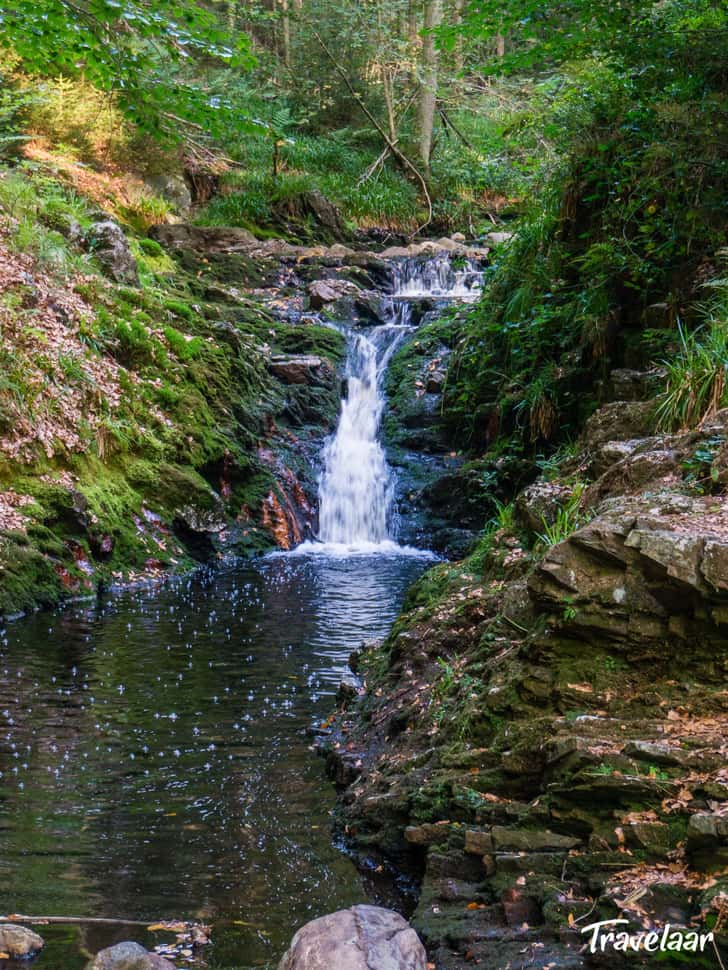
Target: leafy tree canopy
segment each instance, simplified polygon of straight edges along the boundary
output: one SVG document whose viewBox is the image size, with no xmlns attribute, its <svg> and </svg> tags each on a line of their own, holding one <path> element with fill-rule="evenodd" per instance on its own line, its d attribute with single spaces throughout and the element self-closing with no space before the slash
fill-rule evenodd
<svg viewBox="0 0 728 970">
<path fill-rule="evenodd" d="M 237 108 L 221 93 L 226 88 L 220 81 L 221 73 L 240 72 L 253 64 L 246 36 L 224 28 L 215 13 L 193 2 L 116 0 L 10 0 L 0 12 L 0 44 L 20 56 L 25 71 L 40 76 L 62 75 L 82 78 L 98 87 L 115 93 L 118 103 L 142 129 L 156 133 L 170 133 L 175 123 L 200 124 L 214 134 L 214 114 L 227 115 Z M 197 69 L 202 61 L 219 69 L 205 72 L 204 80 Z"/>
</svg>

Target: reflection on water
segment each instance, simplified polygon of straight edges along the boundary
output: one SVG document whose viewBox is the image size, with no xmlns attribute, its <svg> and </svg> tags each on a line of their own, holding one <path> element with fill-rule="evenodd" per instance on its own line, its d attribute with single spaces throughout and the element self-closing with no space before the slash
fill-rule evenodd
<svg viewBox="0 0 728 970">
<path fill-rule="evenodd" d="M 335 797 L 310 749 L 305 727 L 327 712 L 351 651 L 364 640 L 387 633 L 407 585 L 426 567 L 423 559 L 395 556 L 343 558 L 278 556 L 206 577 L 197 577 L 158 592 L 138 592 L 54 614 L 40 614 L 0 629 L 0 911 L 64 915 L 105 915 L 132 919 L 189 918 L 218 922 L 207 956 L 211 967 L 234 968 L 274 965 L 298 924 L 365 897 L 352 863 L 332 845 L 328 817 Z M 81 970 L 89 953 L 124 937 L 152 943 L 136 931 L 71 926 L 40 930 L 50 944 L 35 965 L 40 970 Z"/>
</svg>

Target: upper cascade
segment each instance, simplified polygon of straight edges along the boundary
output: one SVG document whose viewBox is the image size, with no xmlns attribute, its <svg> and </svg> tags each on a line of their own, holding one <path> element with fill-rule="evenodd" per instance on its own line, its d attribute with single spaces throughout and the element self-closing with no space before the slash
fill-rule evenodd
<svg viewBox="0 0 728 970">
<path fill-rule="evenodd" d="M 297 548 L 299 552 L 327 552 L 345 554 L 356 552 L 419 552 L 397 544 L 393 522 L 394 476 L 379 438 L 380 423 L 385 404 L 383 377 L 390 359 L 406 337 L 414 331 L 412 308 L 415 299 L 467 301 L 476 299 L 482 288 L 483 274 L 480 262 L 473 258 L 438 252 L 430 256 L 400 257 L 387 261 L 393 286 L 382 305 L 386 312 L 383 324 L 343 323 L 349 346 L 346 369 L 346 391 L 336 432 L 327 440 L 323 454 L 323 468 L 319 481 L 319 519 L 318 542 L 307 542 Z"/>
<path fill-rule="evenodd" d="M 409 257 L 392 261 L 392 271 L 394 286 L 392 296 L 411 299 L 423 298 L 456 300 L 464 302 L 476 301 L 482 291 L 484 272 L 480 263 L 474 259 L 467 257 L 452 257 L 446 253 L 429 258 L 417 257 Z"/>
</svg>

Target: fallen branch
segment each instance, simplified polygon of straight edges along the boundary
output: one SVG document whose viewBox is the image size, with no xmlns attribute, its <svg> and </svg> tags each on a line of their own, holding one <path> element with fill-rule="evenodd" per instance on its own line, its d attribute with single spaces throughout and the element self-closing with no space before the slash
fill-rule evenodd
<svg viewBox="0 0 728 970">
<path fill-rule="evenodd" d="M 357 185 L 360 186 L 370 179 L 384 163 L 391 153 L 391 147 L 387 144 L 375 161 L 370 164 L 357 181 Z M 415 98 L 414 92 L 409 98 L 406 104 L 400 114 L 396 122 L 396 127 L 398 128 L 408 111 Z M 398 137 L 391 140 L 395 146 L 398 142 Z"/>
<path fill-rule="evenodd" d="M 432 203 L 425 179 L 418 169 L 390 138 L 382 126 L 364 103 L 360 94 L 356 91 L 347 74 L 335 58 L 317 31 L 313 30 L 314 35 L 322 49 L 331 62 L 361 110 L 370 122 L 377 130 L 391 152 L 405 169 L 411 172 L 416 178 L 421 186 L 428 209 L 428 219 L 411 234 L 415 235 L 431 223 L 433 214 Z"/>
<path fill-rule="evenodd" d="M 148 921 L 130 920 L 121 918 L 61 916 L 31 916 L 16 914 L 8 916 L 0 916 L 0 922 L 9 923 L 26 923 L 32 925 L 61 924 L 95 924 L 140 926 L 147 927 L 155 921 Z"/>
<path fill-rule="evenodd" d="M 438 106 L 438 110 L 446 129 L 450 129 L 463 143 L 469 150 L 474 150 L 474 146 L 454 123 L 447 113 L 444 107 L 440 104 Z"/>
<path fill-rule="evenodd" d="M 372 177 L 375 173 L 384 163 L 391 152 L 391 148 L 387 145 L 376 159 L 366 169 L 359 178 L 357 182 L 357 186 L 361 186 Z"/>
</svg>

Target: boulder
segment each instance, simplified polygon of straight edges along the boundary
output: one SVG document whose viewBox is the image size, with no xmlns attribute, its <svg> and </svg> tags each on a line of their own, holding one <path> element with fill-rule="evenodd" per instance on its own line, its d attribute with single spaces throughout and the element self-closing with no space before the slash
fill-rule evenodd
<svg viewBox="0 0 728 970">
<path fill-rule="evenodd" d="M 328 364 L 320 357 L 312 355 L 298 355 L 286 356 L 280 355 L 272 358 L 269 365 L 272 373 L 283 382 L 289 384 L 299 384 L 312 385 L 321 383 L 326 377 L 326 372 L 330 369 Z"/>
<path fill-rule="evenodd" d="M 153 192 L 172 204 L 178 212 L 185 212 L 192 206 L 192 196 L 189 188 L 183 176 L 169 173 L 151 176 L 146 179 L 146 183 Z"/>
<path fill-rule="evenodd" d="M 341 241 L 349 235 L 345 222 L 337 207 L 317 189 L 304 191 L 294 196 L 279 201 L 274 207 L 274 213 L 277 218 L 284 221 L 302 222 L 313 221 L 319 229 L 318 235 L 328 236 L 336 241 Z"/>
<path fill-rule="evenodd" d="M 12 958 L 24 958 L 32 956 L 44 947 L 44 939 L 31 930 L 23 926 L 7 923 L 9 924 L 0 924 L 0 952 L 8 954 Z"/>
<path fill-rule="evenodd" d="M 160 955 L 148 951 L 136 942 L 122 942 L 99 952 L 87 966 L 87 970 L 175 970 L 175 966 Z"/>
<path fill-rule="evenodd" d="M 88 248 L 93 252 L 105 271 L 115 282 L 132 285 L 138 285 L 139 281 L 136 261 L 131 252 L 127 238 L 119 225 L 111 220 L 104 220 L 91 225 L 86 234 L 85 240 Z"/>
<path fill-rule="evenodd" d="M 390 910 L 370 905 L 356 905 L 348 909 L 339 911 L 309 922 L 297 931 L 288 950 L 280 962 L 278 970 L 373 970 L 426 970 L 426 955 L 424 947 L 417 935 L 402 916 Z"/>
<path fill-rule="evenodd" d="M 571 488 L 554 482 L 538 481 L 524 489 L 516 498 L 514 509 L 518 524 L 528 532 L 536 534 L 543 532 L 545 525 L 552 525 L 556 520 L 559 511 L 572 495 Z"/>
<path fill-rule="evenodd" d="M 485 240 L 488 245 L 500 245 L 509 241 L 513 238 L 513 233 L 507 232 L 491 232 L 486 235 Z"/>
<path fill-rule="evenodd" d="M 581 440 L 587 449 L 594 450 L 609 441 L 623 441 L 649 434 L 654 426 L 654 403 L 647 401 L 618 401 L 605 405 L 596 411 L 586 422 Z"/>
<path fill-rule="evenodd" d="M 205 227 L 183 224 L 157 225 L 150 229 L 150 236 L 166 248 L 183 250 L 190 249 L 207 253 L 223 253 L 250 250 L 258 245 L 258 241 L 254 235 L 246 229 L 227 227 Z"/>
<path fill-rule="evenodd" d="M 326 305 L 357 293 L 358 289 L 355 285 L 344 280 L 314 280 L 308 288 L 310 306 L 314 309 L 321 309 Z"/>
</svg>

